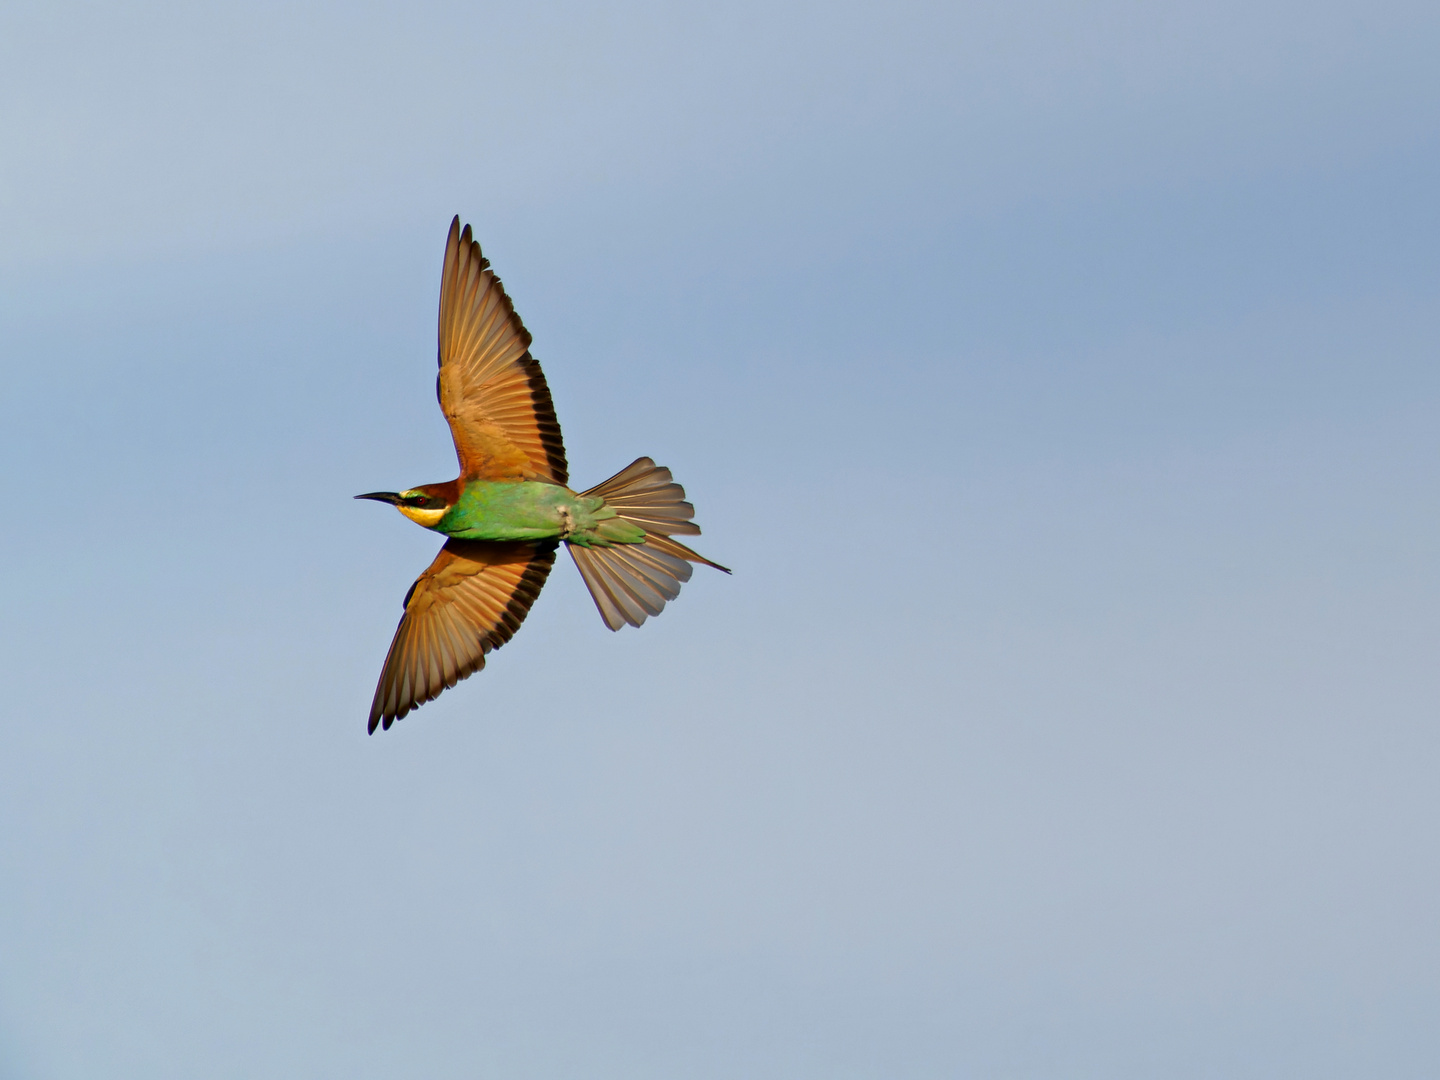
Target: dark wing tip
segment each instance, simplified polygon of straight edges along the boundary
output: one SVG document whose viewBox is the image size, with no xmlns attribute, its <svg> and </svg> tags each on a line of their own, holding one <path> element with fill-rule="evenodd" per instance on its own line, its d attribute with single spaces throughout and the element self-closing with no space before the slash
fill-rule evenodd
<svg viewBox="0 0 1440 1080">
<path fill-rule="evenodd" d="M 536 545 L 533 556 L 517 584 L 495 627 L 487 637 L 484 644 L 487 652 L 499 648 L 508 642 L 518 630 L 547 580 L 555 560 L 558 543 Z"/>
<path fill-rule="evenodd" d="M 527 351 L 520 359 L 519 364 L 525 375 L 530 389 L 531 403 L 541 443 L 553 482 L 563 485 L 568 484 L 568 465 L 559 424 L 548 383 L 539 363 L 528 351 L 529 335 L 521 326 L 527 341 Z"/>
</svg>

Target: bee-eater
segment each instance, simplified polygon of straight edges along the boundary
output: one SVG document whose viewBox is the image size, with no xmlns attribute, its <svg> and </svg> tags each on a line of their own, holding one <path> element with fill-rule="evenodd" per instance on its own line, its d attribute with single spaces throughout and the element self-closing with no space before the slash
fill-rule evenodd
<svg viewBox="0 0 1440 1080">
<path fill-rule="evenodd" d="M 396 492 L 374 492 L 355 497 L 392 503 L 405 517 L 448 538 L 436 558 L 405 594 L 402 616 L 385 661 L 369 715 L 369 732 L 396 720 L 485 666 L 485 654 L 511 640 L 548 577 L 559 542 L 565 542 L 607 627 L 638 626 L 676 597 L 696 561 L 729 573 L 672 537 L 701 533 L 682 487 L 672 481 L 671 472 L 643 456 L 605 482 L 579 494 L 570 487 L 562 438 L 545 377 L 529 349 L 532 340 L 467 225 L 462 233 L 458 215 L 449 226 L 440 292 L 437 397 L 451 430 L 461 472 L 457 479 Z"/>
</svg>

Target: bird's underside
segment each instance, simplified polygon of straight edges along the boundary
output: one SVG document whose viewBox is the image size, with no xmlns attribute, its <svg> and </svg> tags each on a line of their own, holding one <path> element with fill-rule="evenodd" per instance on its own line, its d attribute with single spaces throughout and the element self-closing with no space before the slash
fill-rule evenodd
<svg viewBox="0 0 1440 1080">
<path fill-rule="evenodd" d="M 484 666 L 487 653 L 511 640 L 549 575 L 559 543 L 566 543 L 607 626 L 640 625 L 676 596 L 697 561 L 726 571 L 672 537 L 700 533 L 682 487 L 649 458 L 641 458 L 610 479 L 581 494 L 570 490 L 563 442 L 543 372 L 529 352 L 530 337 L 467 226 L 462 233 L 457 216 L 448 235 L 440 298 L 438 399 L 452 431 L 461 473 L 457 480 L 399 492 L 380 492 L 361 497 L 390 502 L 409 518 L 449 537 L 431 565 L 411 587 L 373 699 L 368 729 L 384 728 Z"/>
</svg>

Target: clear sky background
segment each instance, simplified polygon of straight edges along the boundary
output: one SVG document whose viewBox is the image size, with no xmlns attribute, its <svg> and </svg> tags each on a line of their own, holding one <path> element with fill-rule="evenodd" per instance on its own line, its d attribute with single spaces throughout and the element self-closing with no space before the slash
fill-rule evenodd
<svg viewBox="0 0 1440 1080">
<path fill-rule="evenodd" d="M 1440 506 L 1440 8 L 1432 2 L 1001 3 L 197 4 L 7 0 L 0 8 L 0 604 L 0 1076 L 8 1080 L 251 1078 L 1055 1078 L 1433 1077 L 1440 1073 Z M 608 633 L 564 556 L 521 632 L 480 674 L 383 734 L 365 736 L 366 708 L 405 593 L 437 539 L 355 493 L 450 478 L 455 460 L 433 397 L 436 297 L 445 228 L 455 212 L 472 223 L 534 335 L 582 487 L 646 453 L 672 467 L 698 507 L 701 551 L 736 569 L 732 579 L 701 568 L 675 604 L 643 630 Z"/>
</svg>

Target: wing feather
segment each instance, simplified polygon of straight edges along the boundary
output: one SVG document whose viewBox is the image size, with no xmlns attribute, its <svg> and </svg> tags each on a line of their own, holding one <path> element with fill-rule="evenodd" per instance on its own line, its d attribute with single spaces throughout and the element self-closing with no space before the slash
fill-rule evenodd
<svg viewBox="0 0 1440 1080">
<path fill-rule="evenodd" d="M 554 545 L 455 540 L 451 538 L 412 587 L 378 682 L 369 718 L 369 731 L 383 724 L 387 730 L 393 722 L 485 666 L 485 653 L 506 643 L 519 628 L 545 581 L 556 557 Z"/>
<path fill-rule="evenodd" d="M 568 475 L 562 437 L 545 376 L 528 349 L 532 340 L 467 225 L 462 232 L 457 215 L 450 228 L 442 277 L 439 319 L 439 374 L 437 389 L 440 404 L 450 426 L 463 479 L 538 480 L 565 485 Z"/>
</svg>

